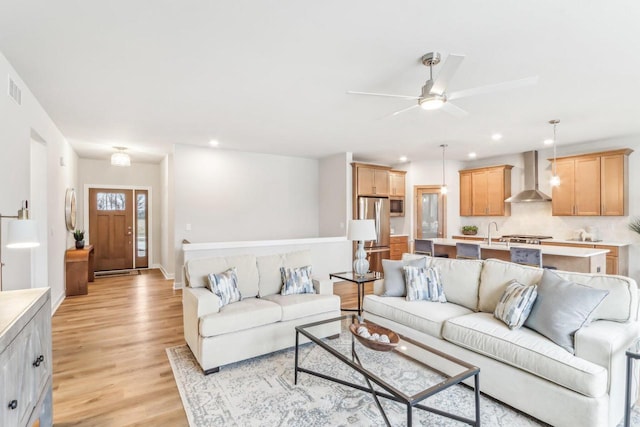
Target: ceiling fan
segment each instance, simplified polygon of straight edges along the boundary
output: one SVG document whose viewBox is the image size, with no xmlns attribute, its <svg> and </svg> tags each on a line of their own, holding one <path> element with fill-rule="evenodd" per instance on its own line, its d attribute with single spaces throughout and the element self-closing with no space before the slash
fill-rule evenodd
<svg viewBox="0 0 640 427">
<path fill-rule="evenodd" d="M 437 78 L 433 80 L 433 67 L 441 62 L 441 55 L 435 51 L 422 56 L 421 61 L 425 66 L 429 67 L 429 79 L 422 88 L 421 96 L 415 96 L 351 91 L 347 91 L 348 94 L 399 98 L 418 101 L 416 104 L 390 114 L 394 116 L 419 107 L 428 110 L 442 109 L 455 116 L 467 116 L 467 112 L 449 101 L 466 97 L 536 84 L 538 80 L 537 76 L 473 88 L 450 93 L 446 91 L 449 83 L 464 59 L 463 55 L 450 54 L 443 64 Z"/>
</svg>

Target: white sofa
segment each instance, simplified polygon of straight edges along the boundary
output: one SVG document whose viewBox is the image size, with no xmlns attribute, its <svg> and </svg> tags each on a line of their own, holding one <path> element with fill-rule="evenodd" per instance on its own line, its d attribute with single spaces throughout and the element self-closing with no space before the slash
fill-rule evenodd
<svg viewBox="0 0 640 427">
<path fill-rule="evenodd" d="M 626 368 L 625 351 L 640 335 L 640 324 L 638 320 L 638 292 L 636 282 L 628 277 L 556 271 L 558 275 L 573 282 L 610 291 L 595 311 L 592 323 L 575 334 L 575 356 L 530 328 L 510 329 L 492 314 L 508 282 L 513 278 L 526 285 L 537 283 L 542 275 L 542 269 L 496 260 L 462 260 L 427 257 L 427 265 L 440 268 L 444 292 L 448 302 L 408 301 L 403 297 L 382 297 L 384 281 L 376 281 L 373 294 L 364 298 L 364 318 L 480 367 L 480 391 L 554 426 L 616 426 L 623 418 Z M 447 366 L 434 366 L 446 372 Z M 416 255 L 405 254 L 406 260 Z"/>
<path fill-rule="evenodd" d="M 295 342 L 295 326 L 340 316 L 340 298 L 333 294 L 333 283 L 329 280 L 322 281 L 314 280 L 316 294 L 280 295 L 282 285 L 280 267 L 300 267 L 313 264 L 310 251 L 299 251 L 290 253 L 261 256 L 249 255 L 237 255 L 225 257 L 213 257 L 189 260 L 184 267 L 186 286 L 183 290 L 183 319 L 184 335 L 188 345 L 206 374 L 218 371 L 221 366 L 293 346 Z M 237 267 L 238 286 L 242 297 L 241 301 L 226 305 L 221 308 L 219 298 L 206 287 L 208 273 L 221 273 L 231 267 Z M 320 336 L 331 336 L 340 333 L 339 325 L 334 322 L 316 329 Z"/>
</svg>

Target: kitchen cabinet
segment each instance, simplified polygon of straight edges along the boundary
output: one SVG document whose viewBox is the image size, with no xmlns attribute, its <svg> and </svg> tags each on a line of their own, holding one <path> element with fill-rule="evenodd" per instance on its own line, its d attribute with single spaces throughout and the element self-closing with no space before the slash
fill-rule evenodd
<svg viewBox="0 0 640 427">
<path fill-rule="evenodd" d="M 405 197 L 405 184 L 406 186 L 405 179 L 406 171 L 395 171 L 393 170 L 389 172 L 390 189 L 389 196 L 400 196 Z"/>
<path fill-rule="evenodd" d="M 557 216 L 622 216 L 627 214 L 628 208 L 628 155 L 633 151 L 629 149 L 556 158 L 556 172 L 560 179 L 560 185 L 552 188 L 552 215 Z M 553 159 L 550 160 L 553 168 Z"/>
<path fill-rule="evenodd" d="M 504 200 L 511 196 L 511 173 L 512 165 L 499 165 L 501 166 L 488 167 L 473 169 L 459 171 L 460 177 L 460 216 L 506 216 L 510 215 L 510 204 L 505 203 Z"/>
<path fill-rule="evenodd" d="M 408 240 L 408 236 L 390 236 L 390 260 L 402 260 L 402 253 L 409 253 Z"/>
<path fill-rule="evenodd" d="M 353 176 L 354 180 L 355 192 L 357 196 L 379 196 L 384 197 L 389 196 L 389 187 L 390 183 L 389 174 L 389 167 L 356 163 L 352 164 L 354 172 Z"/>
<path fill-rule="evenodd" d="M 0 370 L 2 381 L 0 388 L 0 426 L 32 426 L 37 418 L 41 427 L 52 426 L 52 356 L 51 333 L 51 304 L 49 287 L 23 290 L 0 292 L 0 311 L 3 315 L 0 319 Z"/>
</svg>

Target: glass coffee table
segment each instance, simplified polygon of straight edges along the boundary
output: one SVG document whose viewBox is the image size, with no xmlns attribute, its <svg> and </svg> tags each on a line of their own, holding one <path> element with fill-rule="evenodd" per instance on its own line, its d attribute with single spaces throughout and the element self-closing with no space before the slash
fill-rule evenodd
<svg viewBox="0 0 640 427">
<path fill-rule="evenodd" d="M 413 420 L 413 407 L 474 426 L 480 426 L 479 368 L 399 334 L 399 342 L 393 350 L 384 352 L 370 349 L 359 342 L 349 330 L 349 324 L 358 322 L 358 315 L 352 314 L 296 327 L 295 370 L 294 384 L 298 384 L 298 372 L 305 373 L 363 391 L 371 394 L 379 411 L 387 426 L 392 425 L 381 403 L 380 398 L 388 399 L 406 406 L 406 425 L 411 427 Z M 454 386 L 471 377 L 474 379 L 474 419 L 424 405 L 423 401 Z M 339 378 L 326 372 L 321 372 L 299 365 L 300 333 L 333 357 L 335 361 L 347 366 L 348 378 Z M 341 331 L 339 337 L 320 338 L 314 333 L 331 321 L 341 323 Z M 447 374 L 435 368 L 447 370 Z"/>
</svg>

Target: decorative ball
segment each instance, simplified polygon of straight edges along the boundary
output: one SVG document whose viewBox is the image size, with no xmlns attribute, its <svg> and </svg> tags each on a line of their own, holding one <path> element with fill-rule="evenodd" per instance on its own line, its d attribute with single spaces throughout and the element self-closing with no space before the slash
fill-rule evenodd
<svg viewBox="0 0 640 427">
<path fill-rule="evenodd" d="M 382 343 L 390 343 L 390 340 L 388 336 L 383 334 L 382 336 L 381 334 L 378 340 L 378 341 Z"/>
<path fill-rule="evenodd" d="M 368 332 L 368 329 L 364 326 L 359 326 L 357 330 L 358 335 L 362 335 L 363 332 Z"/>
<path fill-rule="evenodd" d="M 378 341 L 380 337 L 381 336 L 377 333 L 373 333 L 370 338 L 371 340 Z"/>
<path fill-rule="evenodd" d="M 370 333 L 365 329 L 366 330 L 358 334 L 360 336 L 367 339 L 372 339 L 369 337 L 371 337 Z"/>
</svg>

